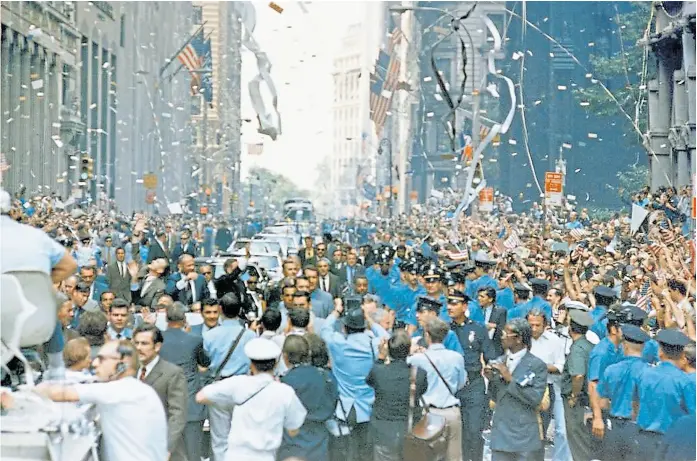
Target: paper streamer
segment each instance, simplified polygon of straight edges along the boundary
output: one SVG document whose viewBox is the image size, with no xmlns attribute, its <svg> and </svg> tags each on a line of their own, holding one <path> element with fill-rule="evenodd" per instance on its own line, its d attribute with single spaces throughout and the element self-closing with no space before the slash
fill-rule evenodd
<svg viewBox="0 0 697 461">
<path fill-rule="evenodd" d="M 494 45 L 493 49 L 489 51 L 487 58 L 487 72 L 496 78 L 504 80 L 507 84 L 511 100 L 511 105 L 507 116 L 502 125 L 498 123 L 493 125 L 486 137 L 478 146 L 473 155 L 473 160 L 468 170 L 464 196 L 455 213 L 452 220 L 452 230 L 458 231 L 458 224 L 461 213 L 467 209 L 474 200 L 473 198 L 477 196 L 477 190 L 481 190 L 485 181 L 481 182 L 473 195 L 471 191 L 475 170 L 480 161 L 482 152 L 492 141 L 495 136 L 501 133 L 506 133 L 510 128 L 515 112 L 517 102 L 516 98 L 514 85 L 511 79 L 501 74 L 498 74 L 495 65 L 495 56 L 501 49 L 501 37 L 496 27 L 490 19 L 485 15 L 480 15 L 481 18 L 494 39 Z M 480 87 L 486 88 L 486 74 L 483 74 Z"/>
<path fill-rule="evenodd" d="M 248 87 L 251 102 L 259 123 L 258 132 L 269 137 L 274 141 L 281 133 L 281 119 L 278 110 L 278 97 L 275 85 L 271 77 L 271 64 L 266 53 L 262 51 L 253 34 L 256 24 L 256 11 L 251 1 L 232 2 L 233 7 L 238 14 L 241 22 L 244 27 L 241 42 L 248 50 L 254 54 L 257 60 L 258 74 L 249 82 Z M 262 97 L 262 82 L 266 87 L 267 91 L 271 98 L 271 107 L 267 107 Z"/>
</svg>

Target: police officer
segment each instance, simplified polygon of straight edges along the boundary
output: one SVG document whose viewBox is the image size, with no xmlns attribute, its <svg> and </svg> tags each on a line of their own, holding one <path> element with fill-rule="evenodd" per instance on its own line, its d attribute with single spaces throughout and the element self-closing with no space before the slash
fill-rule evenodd
<svg viewBox="0 0 697 461">
<path fill-rule="evenodd" d="M 482 434 L 487 422 L 487 400 L 485 383 L 482 374 L 482 361 L 487 362 L 495 358 L 495 350 L 484 326 L 468 318 L 467 314 L 469 299 L 461 290 L 450 289 L 448 293 L 448 313 L 452 320 L 450 327 L 458 338 L 464 352 L 464 361 L 469 381 L 459 394 L 461 405 L 462 429 L 462 451 L 463 461 L 482 461 L 484 442 Z"/>
<path fill-rule="evenodd" d="M 417 344 L 421 347 L 426 347 L 424 331 L 425 326 L 431 319 L 436 318 L 441 310 L 441 305 L 440 301 L 424 296 L 417 298 L 416 315 L 419 327 L 413 334 L 412 338 L 419 338 Z M 449 331 L 443 342 L 446 349 L 458 352 L 462 354 L 463 352 L 461 345 L 457 337 L 453 331 Z"/>
<path fill-rule="evenodd" d="M 509 311 L 507 316 L 507 320 L 511 320 L 517 318 L 522 318 L 525 316 L 524 311 L 524 306 L 527 304 L 530 292 L 531 292 L 530 288 L 526 285 L 516 282 L 513 286 L 514 300 L 513 307 Z"/>
<path fill-rule="evenodd" d="M 647 312 L 632 304 L 624 303 L 621 308 L 620 315 L 623 323 L 633 325 L 642 328 L 647 318 Z M 644 361 L 651 364 L 658 362 L 658 344 L 654 339 L 650 338 L 644 345 L 642 355 Z"/>
<path fill-rule="evenodd" d="M 522 308 L 523 317 L 525 317 L 529 311 L 536 308 L 542 310 L 545 314 L 547 320 L 551 325 L 553 312 L 551 305 L 546 299 L 547 293 L 549 290 L 550 285 L 547 280 L 536 278 L 534 278 L 529 281 L 532 291 L 533 296 Z"/>
<path fill-rule="evenodd" d="M 564 411 L 567 434 L 567 438 L 573 459 L 578 460 L 588 460 L 592 459 L 593 448 L 592 444 L 591 433 L 584 424 L 585 410 L 589 403 L 586 377 L 588 372 L 589 357 L 593 346 L 586 337 L 587 330 L 594 323 L 590 314 L 584 311 L 575 309 L 570 312 L 569 334 L 573 341 L 562 372 L 561 383 L 562 396 L 564 400 Z"/>
<path fill-rule="evenodd" d="M 435 263 L 431 263 L 422 268 L 422 275 L 426 292 L 425 297 L 432 300 L 437 301 L 440 307 L 439 314 L 439 318 L 447 323 L 451 321 L 447 313 L 447 303 L 445 295 L 443 293 L 443 287 L 442 283 L 444 278 L 444 272 L 435 265 Z"/>
<path fill-rule="evenodd" d="M 656 339 L 659 344 L 659 354 L 660 362 L 655 367 L 651 367 L 644 372 L 639 387 L 639 411 L 637 417 L 637 424 L 639 431 L 634 459 L 652 461 L 664 434 L 681 415 L 695 414 L 695 380 L 680 369 L 680 363 L 685 347 L 689 341 L 688 337 L 679 331 L 670 329 L 661 331 L 656 335 Z"/>
<path fill-rule="evenodd" d="M 593 413 L 592 428 L 593 435 L 601 440 L 604 435 L 604 421 L 602 411 L 601 401 L 596 391 L 597 385 L 605 370 L 609 366 L 618 362 L 623 359 L 623 353 L 621 344 L 622 338 L 622 334 L 619 321 L 619 317 L 615 311 L 612 310 L 607 313 L 607 336 L 600 341 L 592 350 L 589 358 L 588 379 L 588 388 L 590 399 L 591 408 Z"/>
<path fill-rule="evenodd" d="M 609 306 L 613 304 L 614 300 L 616 299 L 616 295 L 613 289 L 606 286 L 598 286 L 593 291 L 596 302 L 596 306 L 590 313 L 590 314 L 594 321 L 591 331 L 597 335 L 599 339 L 603 339 L 606 334 L 606 327 L 607 321 L 606 317 L 609 310 Z"/>
<path fill-rule="evenodd" d="M 624 360 L 608 366 L 597 385 L 597 395 L 599 399 L 610 401 L 607 421 L 601 446 L 601 460 L 631 460 L 634 452 L 637 435 L 636 424 L 632 421 L 633 413 L 633 407 L 636 402 L 639 383 L 643 374 L 649 366 L 642 358 L 642 351 L 649 338 L 648 334 L 636 326 L 628 324 L 622 324 Z"/>
</svg>

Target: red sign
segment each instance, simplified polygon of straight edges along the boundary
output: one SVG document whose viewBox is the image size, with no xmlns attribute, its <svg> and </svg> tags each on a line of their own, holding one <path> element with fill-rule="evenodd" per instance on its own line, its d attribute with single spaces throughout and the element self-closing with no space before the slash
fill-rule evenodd
<svg viewBox="0 0 697 461">
<path fill-rule="evenodd" d="M 545 175 L 545 193 L 562 193 L 562 173 L 546 172 Z"/>
</svg>

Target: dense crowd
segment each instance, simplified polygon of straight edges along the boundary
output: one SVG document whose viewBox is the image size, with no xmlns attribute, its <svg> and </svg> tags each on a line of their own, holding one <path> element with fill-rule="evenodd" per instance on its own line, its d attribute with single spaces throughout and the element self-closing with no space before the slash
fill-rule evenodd
<svg viewBox="0 0 697 461">
<path fill-rule="evenodd" d="M 646 218 L 619 212 L 607 220 L 594 219 L 587 210 L 566 202 L 560 209 L 533 204 L 515 213 L 511 197 L 497 197 L 494 212 L 471 211 L 451 225 L 456 202 L 434 202 L 391 220 L 365 218 L 292 226 L 303 246 L 284 255 L 281 280 L 273 281 L 254 263 L 249 244 L 241 256 L 220 256 L 239 236 L 251 236 L 273 222 L 226 221 L 203 216 L 124 214 L 111 210 L 69 208 L 53 196 L 26 200 L 1 193 L 0 252 L 2 274 L 15 275 L 28 293 L 34 286 L 25 273 L 41 272 L 52 281 L 57 301 L 56 328 L 44 344 L 23 352 L 45 366 L 41 383 L 32 389 L 52 400 L 94 404 L 100 414 L 102 454 L 105 460 L 303 460 L 310 461 L 421 460 L 482 461 L 489 452 L 492 460 L 695 460 L 695 253 L 687 190 L 663 189 L 632 194 L 630 204 L 646 211 Z M 12 412 L 12 396 L 33 372 L 14 359 L 3 373 L 3 408 Z"/>
</svg>

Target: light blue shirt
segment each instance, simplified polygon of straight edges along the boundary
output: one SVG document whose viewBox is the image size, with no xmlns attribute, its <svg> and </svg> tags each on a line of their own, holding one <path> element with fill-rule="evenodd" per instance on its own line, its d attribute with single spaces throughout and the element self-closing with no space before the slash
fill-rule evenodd
<svg viewBox="0 0 697 461">
<path fill-rule="evenodd" d="M 643 374 L 639 386 L 639 410 L 636 422 L 638 427 L 643 430 L 664 434 L 676 420 L 685 415 L 695 413 L 695 378 L 685 373 L 670 362 L 660 362 L 657 366 L 648 368 Z"/>
<path fill-rule="evenodd" d="M 248 373 L 249 369 L 250 361 L 244 352 L 244 348 L 247 342 L 255 338 L 255 334 L 251 331 L 244 328 L 240 323 L 238 319 L 224 319 L 220 326 L 203 333 L 203 344 L 204 350 L 210 358 L 211 362 L 209 368 L 214 374 L 218 370 L 233 343 L 243 329 L 245 330 L 239 343 L 220 374 L 221 377 L 226 377 Z"/>
<path fill-rule="evenodd" d="M 363 332 L 346 335 L 335 331 L 334 326 L 337 320 L 336 313 L 328 316 L 320 331 L 320 337 L 326 342 L 333 365 L 332 369 L 338 385 L 339 399 L 335 413 L 338 419 L 346 421 L 352 407 L 355 407 L 357 423 L 369 422 L 372 411 L 372 407 L 375 397 L 374 389 L 366 384 L 366 379 L 378 355 L 378 348 L 382 339 L 388 336 L 387 332 L 378 325 L 373 324 L 372 331 L 375 337 Z"/>
<path fill-rule="evenodd" d="M 54 240 L 47 234 L 39 229 L 15 221 L 8 216 L 2 215 L 0 219 L 0 269 L 2 273 L 18 271 L 26 271 L 41 272 L 50 275 L 52 270 L 64 256 L 66 251 L 64 247 Z"/>
<path fill-rule="evenodd" d="M 316 317 L 322 318 L 326 318 L 334 309 L 333 300 L 332 295 L 324 291 L 317 289 L 315 289 L 311 294 L 310 298 L 312 310 Z"/>
<path fill-rule="evenodd" d="M 467 378 L 463 355 L 445 348 L 444 344 L 431 344 L 425 353 L 419 353 L 407 358 L 407 363 L 422 369 L 426 372 L 428 385 L 427 390 L 423 397 L 426 404 L 439 408 L 445 408 L 461 404 L 460 400 L 454 396 L 465 385 Z M 434 364 L 447 383 L 448 388 L 439 376 Z M 429 357 L 433 364 L 429 363 Z"/>
</svg>

